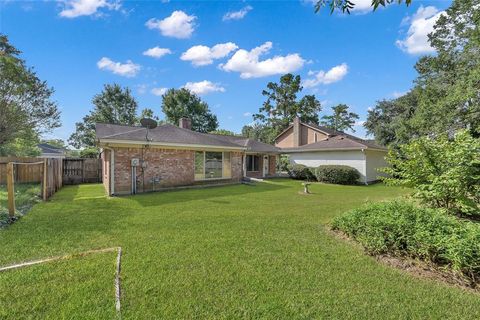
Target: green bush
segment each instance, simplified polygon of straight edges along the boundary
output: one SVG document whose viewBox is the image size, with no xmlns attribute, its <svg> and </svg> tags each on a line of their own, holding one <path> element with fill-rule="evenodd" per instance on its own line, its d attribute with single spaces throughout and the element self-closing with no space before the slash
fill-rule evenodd
<svg viewBox="0 0 480 320">
<path fill-rule="evenodd" d="M 474 281 L 480 276 L 480 224 L 460 219 L 448 214 L 445 210 L 419 207 L 411 203 L 403 201 L 393 201 L 391 202 L 369 204 L 361 208 L 350 211 L 344 215 L 334 219 L 332 225 L 333 230 L 339 230 L 361 243 L 370 254 L 388 254 L 411 257 L 434 263 L 440 266 L 446 266 Z"/>
<path fill-rule="evenodd" d="M 287 171 L 289 175 L 292 179 L 303 180 L 313 181 L 315 178 L 314 174 L 312 173 L 312 169 L 314 169 L 301 164 L 289 164 L 287 167 Z"/>
<path fill-rule="evenodd" d="M 471 136 L 467 131 L 458 131 L 453 138 L 445 134 L 434 138 L 426 137 L 415 139 L 411 143 L 400 146 L 400 150 L 391 150 L 386 158 L 391 166 L 382 170 L 390 175 L 383 179 L 388 185 L 398 185 L 413 188 L 415 196 L 430 207 L 443 208 L 454 214 L 474 215 L 480 213 L 480 140 Z"/>
<path fill-rule="evenodd" d="M 337 184 L 355 184 L 360 177 L 360 173 L 355 168 L 343 165 L 321 165 L 315 169 L 314 173 L 317 181 L 322 182 Z"/>
</svg>

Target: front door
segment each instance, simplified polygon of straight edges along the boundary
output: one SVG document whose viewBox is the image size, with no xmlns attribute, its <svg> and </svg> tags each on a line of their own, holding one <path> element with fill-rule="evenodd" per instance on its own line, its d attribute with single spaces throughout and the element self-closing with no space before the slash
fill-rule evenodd
<svg viewBox="0 0 480 320">
<path fill-rule="evenodd" d="M 269 171 L 269 159 L 268 155 L 267 155 L 263 157 L 263 177 L 267 176 Z"/>
</svg>

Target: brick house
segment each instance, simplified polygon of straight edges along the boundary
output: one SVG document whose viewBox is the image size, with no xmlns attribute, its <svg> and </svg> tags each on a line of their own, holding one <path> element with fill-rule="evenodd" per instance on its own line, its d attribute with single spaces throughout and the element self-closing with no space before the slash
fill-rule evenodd
<svg viewBox="0 0 480 320">
<path fill-rule="evenodd" d="M 277 136 L 275 140 L 275 146 L 279 148 L 283 154 L 287 154 L 291 163 L 301 164 L 311 167 L 317 167 L 321 165 L 346 165 L 354 168 L 358 170 L 360 174 L 360 182 L 366 184 L 378 180 L 378 176 L 383 174 L 376 169 L 387 166 L 385 156 L 387 152 L 386 148 L 378 145 L 370 140 L 361 139 L 352 135 L 341 132 L 325 127 L 301 122 L 297 117 L 293 123 Z"/>
<path fill-rule="evenodd" d="M 101 156 L 103 167 L 103 182 L 108 195 L 130 194 L 160 190 L 167 188 L 197 185 L 239 183 L 245 177 L 261 178 L 275 176 L 277 160 L 280 150 L 274 146 L 243 137 L 200 133 L 191 130 L 191 121 L 186 118 L 182 118 L 178 127 L 170 124 L 165 124 L 152 129 L 148 129 L 144 127 L 107 124 L 96 124 L 96 137 L 98 145 L 102 150 Z"/>
</svg>

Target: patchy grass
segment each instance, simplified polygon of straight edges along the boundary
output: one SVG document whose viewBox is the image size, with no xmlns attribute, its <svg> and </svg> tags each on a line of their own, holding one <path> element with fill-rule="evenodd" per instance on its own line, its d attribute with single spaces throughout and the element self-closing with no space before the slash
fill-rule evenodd
<svg viewBox="0 0 480 320">
<path fill-rule="evenodd" d="M 139 195 L 130 197 L 106 198 L 101 185 L 66 186 L 48 202 L 37 204 L 29 214 L 13 225 L 1 231 L 0 266 L 20 261 L 120 245 L 124 252 L 122 260 L 122 314 L 124 319 L 185 318 L 254 318 L 277 319 L 324 318 L 480 318 L 480 296 L 442 283 L 413 277 L 403 272 L 379 263 L 360 249 L 334 237 L 326 226 L 332 218 L 369 200 L 380 200 L 395 197 L 403 193 L 400 189 L 377 184 L 370 186 L 347 186 L 312 184 L 310 197 L 298 194 L 302 187 L 299 181 L 273 180 L 252 186 L 241 185 L 215 188 Z M 35 314 L 37 318 L 60 317 L 110 319 L 114 316 L 114 255 L 104 254 L 0 273 L 0 318 L 13 319 L 25 318 Z"/>
<path fill-rule="evenodd" d="M 19 217 L 25 215 L 33 206 L 35 204 L 41 200 L 40 196 L 41 192 L 41 184 L 15 184 L 15 194 L 16 216 Z M 6 185 L 0 185 L 0 228 L 8 223 L 8 196 L 7 189 Z"/>
</svg>

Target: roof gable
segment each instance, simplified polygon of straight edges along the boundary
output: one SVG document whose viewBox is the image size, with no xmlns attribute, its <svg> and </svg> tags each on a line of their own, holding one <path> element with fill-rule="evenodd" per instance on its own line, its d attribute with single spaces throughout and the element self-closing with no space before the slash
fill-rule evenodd
<svg viewBox="0 0 480 320">
<path fill-rule="evenodd" d="M 337 131 L 330 129 L 326 127 L 313 124 L 309 124 L 301 122 L 300 121 L 300 125 L 303 126 L 308 127 L 320 133 L 324 134 L 328 136 L 334 135 Z M 275 141 L 280 137 L 289 131 L 293 126 L 293 124 L 290 124 L 288 127 L 275 137 Z"/>
</svg>

